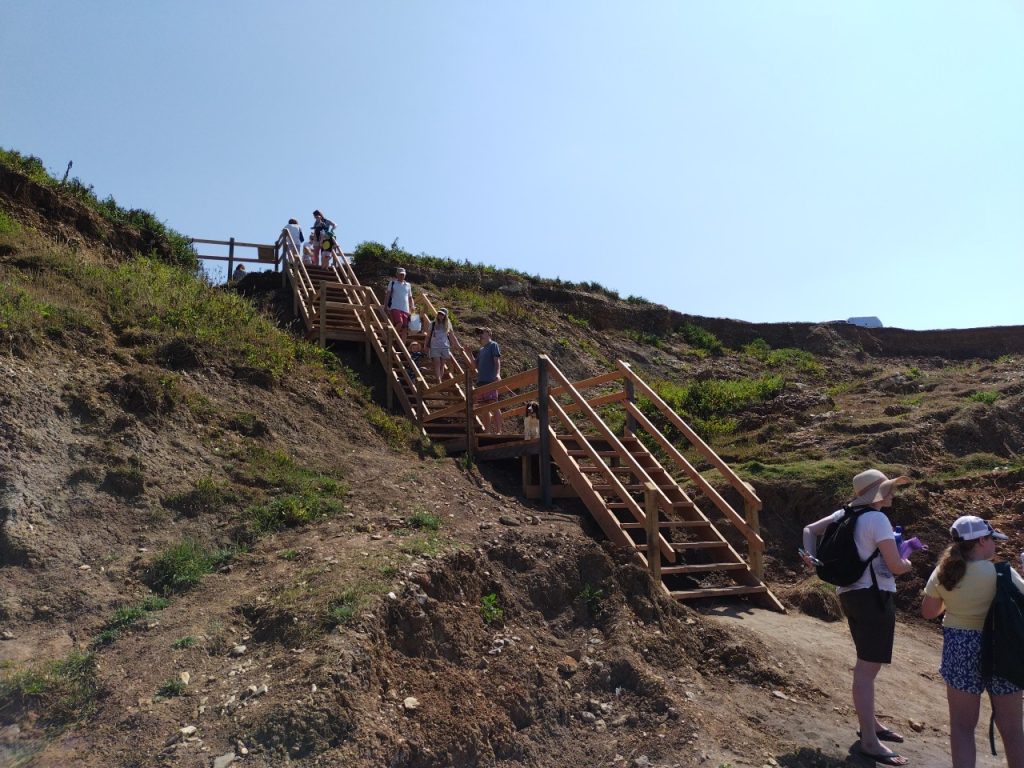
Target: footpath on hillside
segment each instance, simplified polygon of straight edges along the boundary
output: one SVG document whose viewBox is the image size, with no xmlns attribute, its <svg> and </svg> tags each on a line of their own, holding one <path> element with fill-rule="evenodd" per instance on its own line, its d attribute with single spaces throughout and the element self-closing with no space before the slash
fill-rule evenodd
<svg viewBox="0 0 1024 768">
<path fill-rule="evenodd" d="M 856 742 L 856 722 L 850 694 L 853 647 L 844 621 L 826 622 L 794 611 L 785 615 L 735 604 L 714 609 L 705 614 L 741 637 L 745 632 L 768 645 L 777 656 L 802 672 L 807 684 L 805 696 L 773 693 L 774 702 L 767 706 L 761 700 L 738 696 L 729 689 L 712 688 L 700 693 L 711 711 L 736 711 L 733 727 L 738 738 L 749 723 L 761 731 L 775 730 L 780 748 L 776 754 L 807 754 L 806 766 L 871 765 L 871 761 L 851 755 L 850 750 Z M 898 623 L 893 662 L 880 673 L 876 687 L 879 718 L 906 737 L 906 743 L 889 745 L 912 761 L 909 765 L 929 768 L 950 765 L 948 745 L 948 715 L 944 684 L 937 671 L 943 638 L 936 628 L 914 623 Z M 978 768 L 1002 768 L 1006 762 L 997 736 L 998 757 L 992 757 L 988 742 L 989 702 L 984 698 L 977 732 Z M 724 734 L 717 760 L 742 765 L 764 765 L 763 761 L 730 752 L 728 734 Z M 812 753 L 820 748 L 824 760 L 815 760 Z"/>
</svg>

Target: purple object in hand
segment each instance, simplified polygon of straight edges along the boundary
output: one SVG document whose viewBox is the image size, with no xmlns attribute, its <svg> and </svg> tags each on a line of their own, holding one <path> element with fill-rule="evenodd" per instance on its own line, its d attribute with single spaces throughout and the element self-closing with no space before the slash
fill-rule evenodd
<svg viewBox="0 0 1024 768">
<path fill-rule="evenodd" d="M 905 559 L 909 557 L 909 555 L 918 550 L 927 550 L 927 545 L 923 544 L 916 536 L 912 538 L 904 541 L 899 546 L 899 551 L 900 557 Z"/>
</svg>

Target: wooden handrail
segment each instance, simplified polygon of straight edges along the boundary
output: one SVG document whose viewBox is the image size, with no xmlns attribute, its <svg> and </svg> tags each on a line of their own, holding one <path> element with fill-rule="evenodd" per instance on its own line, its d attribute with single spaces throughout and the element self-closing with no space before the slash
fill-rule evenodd
<svg viewBox="0 0 1024 768">
<path fill-rule="evenodd" d="M 747 502 L 761 508 L 761 502 L 754 491 L 736 475 L 734 471 L 707 445 L 699 435 L 677 415 L 651 387 L 632 370 L 629 364 L 619 360 L 618 364 L 628 378 L 655 406 L 687 439 L 729 482 Z"/>
<path fill-rule="evenodd" d="M 614 433 L 579 393 L 572 384 L 546 355 L 541 356 L 547 363 L 552 377 L 561 381 L 567 394 L 571 396 L 584 414 L 599 433 L 632 471 L 639 483 L 654 482 L 632 454 L 625 447 Z M 665 494 L 663 490 L 659 488 L 657 494 L 659 505 L 670 518 L 673 510 L 671 502 Z M 557 405 L 557 401 L 551 399 L 549 405 Z"/>
<path fill-rule="evenodd" d="M 635 404 L 627 401 L 625 405 L 626 410 L 647 432 L 651 434 L 662 448 L 700 489 L 745 537 L 750 547 L 763 550 L 764 542 L 757 531 L 753 530 L 747 523 L 679 451 L 671 442 L 642 412 Z"/>
<path fill-rule="evenodd" d="M 645 522 L 648 514 L 632 496 L 612 469 L 600 456 L 559 403 L 553 399 L 549 399 L 549 408 L 562 422 L 570 437 L 577 442 L 603 474 L 604 478 L 626 506 L 637 522 Z M 676 555 L 669 542 L 659 532 L 658 536 L 660 550 L 671 560 L 675 561 Z M 619 544 L 630 540 L 616 517 L 609 512 L 606 519 L 614 525 L 621 536 Z M 559 440 L 550 429 L 550 440 L 557 444 Z M 556 376 L 561 377 L 561 373 L 551 364 L 551 370 Z M 650 478 L 644 473 L 647 482 L 653 484 Z M 620 446 L 624 454 L 629 455 L 621 444 Z M 664 497 L 659 488 L 657 493 Z"/>
</svg>

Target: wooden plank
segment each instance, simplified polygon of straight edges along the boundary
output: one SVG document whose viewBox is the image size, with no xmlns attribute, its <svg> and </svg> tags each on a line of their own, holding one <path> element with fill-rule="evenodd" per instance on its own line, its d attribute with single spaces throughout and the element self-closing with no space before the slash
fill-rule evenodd
<svg viewBox="0 0 1024 768">
<path fill-rule="evenodd" d="M 722 541 L 702 541 L 698 542 L 691 542 L 673 543 L 673 548 L 677 551 L 700 550 L 720 548 L 728 546 L 726 542 Z"/>
<path fill-rule="evenodd" d="M 748 595 L 764 594 L 768 592 L 768 588 L 763 585 L 750 586 L 742 585 L 724 587 L 704 588 L 689 590 L 670 591 L 670 596 L 677 600 L 704 598 L 715 598 Z"/>
<path fill-rule="evenodd" d="M 724 563 L 698 564 L 688 564 L 663 567 L 662 572 L 666 574 L 712 573 L 722 571 L 736 571 L 741 570 L 746 571 L 747 567 L 745 563 L 726 562 Z"/>
<path fill-rule="evenodd" d="M 620 391 L 597 397 L 586 402 L 591 408 L 595 408 L 618 402 L 622 402 L 626 400 L 626 394 Z M 582 411 L 582 408 L 579 404 L 573 403 L 565 407 L 566 412 L 570 414 Z"/>
<path fill-rule="evenodd" d="M 710 522 L 698 520 L 670 520 L 666 521 L 659 521 L 659 528 L 664 529 L 687 528 L 714 528 Z M 644 528 L 644 523 L 636 522 L 624 522 L 620 525 L 625 529 L 640 529 Z"/>
</svg>

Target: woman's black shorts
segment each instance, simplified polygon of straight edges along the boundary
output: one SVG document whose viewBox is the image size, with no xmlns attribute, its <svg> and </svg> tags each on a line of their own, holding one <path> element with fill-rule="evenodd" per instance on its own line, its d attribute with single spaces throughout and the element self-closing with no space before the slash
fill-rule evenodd
<svg viewBox="0 0 1024 768">
<path fill-rule="evenodd" d="M 858 659 L 869 662 L 891 664 L 895 625 L 894 592 L 882 591 L 872 587 L 845 592 L 838 595 L 854 642 Z"/>
</svg>

